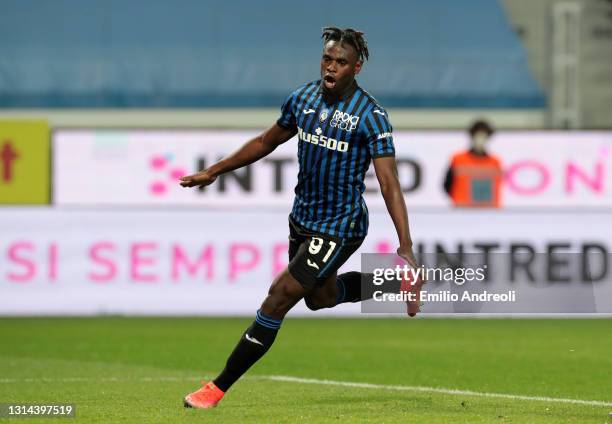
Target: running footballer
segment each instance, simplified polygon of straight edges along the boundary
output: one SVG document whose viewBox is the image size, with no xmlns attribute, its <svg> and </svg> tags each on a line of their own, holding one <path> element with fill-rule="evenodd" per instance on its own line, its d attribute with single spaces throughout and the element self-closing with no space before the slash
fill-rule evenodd
<svg viewBox="0 0 612 424">
<path fill-rule="evenodd" d="M 219 175 L 250 164 L 270 154 L 276 147 L 297 135 L 299 171 L 293 207 L 289 216 L 289 265 L 273 282 L 251 326 L 246 330 L 228 359 L 225 368 L 215 379 L 184 398 L 185 407 L 206 408 L 215 407 L 230 388 L 272 345 L 284 317 L 293 306 L 303 299 L 311 310 L 333 307 L 341 303 L 362 301 L 360 272 L 350 272 L 337 275 L 337 271 L 363 242 L 368 230 L 368 211 L 363 198 L 365 174 L 372 160 L 384 200 L 395 227 L 399 243 L 397 253 L 413 267 L 417 266 L 413 253 L 406 208 L 397 175 L 392 130 L 386 111 L 355 80 L 369 54 L 364 34 L 354 29 L 323 28 L 323 51 L 320 68 L 321 79 L 301 86 L 285 100 L 279 120 L 260 135 L 250 140 L 233 154 L 199 173 L 181 178 L 181 185 L 185 187 L 205 186 L 213 183 Z M 408 305 L 412 316 L 418 309 L 418 305 Z"/>
</svg>

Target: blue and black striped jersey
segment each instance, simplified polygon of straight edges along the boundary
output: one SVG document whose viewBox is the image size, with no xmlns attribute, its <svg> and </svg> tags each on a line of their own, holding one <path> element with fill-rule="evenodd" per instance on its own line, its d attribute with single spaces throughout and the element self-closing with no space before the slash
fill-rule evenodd
<svg viewBox="0 0 612 424">
<path fill-rule="evenodd" d="M 391 126 L 386 112 L 372 96 L 355 84 L 354 90 L 334 103 L 327 103 L 318 79 L 299 88 L 288 97 L 282 106 L 282 113 L 277 122 L 281 126 L 297 130 L 299 171 L 297 184 L 295 188 L 295 199 L 290 217 L 294 222 L 311 231 L 343 238 L 366 237 L 368 226 L 368 211 L 362 195 L 365 189 L 364 178 L 372 158 L 395 155 Z"/>
</svg>

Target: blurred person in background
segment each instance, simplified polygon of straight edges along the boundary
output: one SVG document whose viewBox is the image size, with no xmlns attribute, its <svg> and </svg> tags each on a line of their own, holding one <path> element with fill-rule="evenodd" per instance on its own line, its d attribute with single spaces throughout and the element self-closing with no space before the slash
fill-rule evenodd
<svg viewBox="0 0 612 424">
<path fill-rule="evenodd" d="M 495 156 L 488 153 L 486 147 L 494 132 L 492 126 L 484 120 L 478 120 L 472 124 L 468 131 L 470 138 L 470 146 L 469 150 L 456 153 L 452 158 L 444 182 L 444 189 L 456 207 L 483 207 L 498 208 L 501 204 L 501 190 L 502 170 L 500 160 Z"/>
</svg>

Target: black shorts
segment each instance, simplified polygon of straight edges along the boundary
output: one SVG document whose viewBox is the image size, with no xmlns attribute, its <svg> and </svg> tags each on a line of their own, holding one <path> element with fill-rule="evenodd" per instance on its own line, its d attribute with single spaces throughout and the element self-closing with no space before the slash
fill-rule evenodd
<svg viewBox="0 0 612 424">
<path fill-rule="evenodd" d="M 290 233 L 289 240 L 289 262 L 288 269 L 291 275 L 303 286 L 308 289 L 323 283 L 325 279 L 336 272 L 361 245 L 364 238 L 343 239 L 325 234 L 315 233 L 307 230 L 295 223 L 289 218 Z"/>
</svg>

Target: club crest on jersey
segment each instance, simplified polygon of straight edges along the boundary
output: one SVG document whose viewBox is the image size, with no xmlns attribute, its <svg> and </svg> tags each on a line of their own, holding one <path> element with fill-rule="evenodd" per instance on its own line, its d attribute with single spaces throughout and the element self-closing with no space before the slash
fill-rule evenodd
<svg viewBox="0 0 612 424">
<path fill-rule="evenodd" d="M 351 115 L 342 111 L 336 110 L 333 115 L 330 123 L 331 127 L 338 128 L 345 131 L 350 132 L 357 128 L 358 120 L 359 122 L 360 117 L 355 115 Z"/>
<path fill-rule="evenodd" d="M 322 123 L 326 122 L 325 121 L 328 117 L 328 111 L 326 110 L 324 110 L 320 113 L 319 120 Z"/>
</svg>

